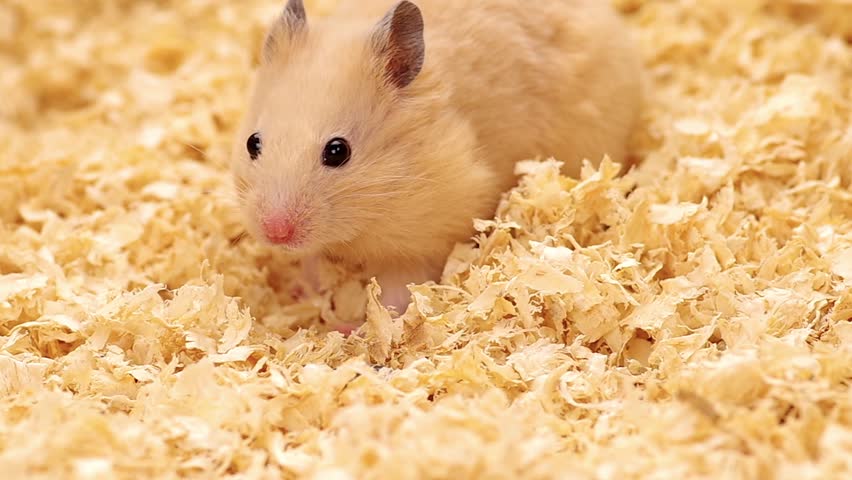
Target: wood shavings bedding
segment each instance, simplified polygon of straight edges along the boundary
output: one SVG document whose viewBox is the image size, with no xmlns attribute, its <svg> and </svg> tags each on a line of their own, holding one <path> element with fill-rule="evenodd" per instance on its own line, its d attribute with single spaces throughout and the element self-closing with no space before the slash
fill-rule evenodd
<svg viewBox="0 0 852 480">
<path fill-rule="evenodd" d="M 448 264 L 443 284 L 412 287 L 416 308 L 397 319 L 370 303 L 363 338 L 344 338 L 323 325 L 357 316 L 359 285 L 341 284 L 333 297 L 294 301 L 296 263 L 247 239 L 235 242 L 241 231 L 224 163 L 263 30 L 283 2 L 6 0 L 0 7 L 0 337 L 0 470 L 5 478 L 188 478 L 850 478 L 852 474 L 852 144 L 852 6 L 846 0 L 617 0 L 642 40 L 650 98 L 633 149 L 645 162 L 624 176 L 609 161 L 575 179 L 561 177 L 555 162 L 521 163 L 519 188 L 507 193 L 496 218 L 479 220 L 477 242 L 460 246 Z M 333 0 L 307 5 L 317 14 L 333 7 Z"/>
</svg>

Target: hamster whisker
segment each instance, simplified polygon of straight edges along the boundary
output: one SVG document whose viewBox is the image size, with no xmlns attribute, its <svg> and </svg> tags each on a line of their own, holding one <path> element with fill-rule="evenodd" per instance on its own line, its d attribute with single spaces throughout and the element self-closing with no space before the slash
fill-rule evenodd
<svg viewBox="0 0 852 480">
<path fill-rule="evenodd" d="M 345 194 L 366 192 L 367 193 L 390 193 L 399 194 L 409 189 L 407 187 L 405 190 L 399 189 L 387 189 L 393 186 L 383 182 L 369 182 L 367 183 L 361 184 L 342 189 L 337 191 L 338 194 Z M 376 187 L 381 187 L 381 189 L 374 188 Z"/>
<path fill-rule="evenodd" d="M 416 176 L 404 175 L 398 175 L 396 176 L 390 176 L 376 177 L 372 179 L 380 183 L 393 180 L 403 180 L 408 182 L 413 181 L 417 181 L 427 183 L 432 183 L 436 184 L 440 181 L 424 176 L 420 175 Z"/>
<path fill-rule="evenodd" d="M 344 199 L 370 198 L 388 198 L 398 196 L 403 192 L 384 192 L 382 193 L 357 193 L 347 194 L 337 198 Z"/>
<path fill-rule="evenodd" d="M 248 232 L 246 231 L 242 231 L 234 237 L 235 238 L 230 239 L 230 245 L 233 247 L 237 246 L 240 243 L 248 236 Z"/>
<path fill-rule="evenodd" d="M 182 145 L 191 149 L 195 151 L 200 154 L 204 160 L 207 160 L 207 153 L 196 146 L 189 143 L 183 141 L 179 141 Z"/>
</svg>

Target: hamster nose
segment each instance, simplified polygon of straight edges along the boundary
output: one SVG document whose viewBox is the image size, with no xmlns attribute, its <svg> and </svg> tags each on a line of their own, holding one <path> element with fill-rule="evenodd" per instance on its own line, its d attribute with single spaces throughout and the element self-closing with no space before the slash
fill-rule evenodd
<svg viewBox="0 0 852 480">
<path fill-rule="evenodd" d="M 287 216 L 279 214 L 266 215 L 262 220 L 261 224 L 264 234 L 270 242 L 277 244 L 291 244 L 297 238 L 297 230 L 296 225 L 292 219 Z"/>
</svg>

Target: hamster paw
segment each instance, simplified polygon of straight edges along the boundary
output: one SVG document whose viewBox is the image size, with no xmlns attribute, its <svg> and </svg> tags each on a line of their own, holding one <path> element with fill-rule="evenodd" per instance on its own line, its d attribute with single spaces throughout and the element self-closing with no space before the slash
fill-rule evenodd
<svg viewBox="0 0 852 480">
<path fill-rule="evenodd" d="M 321 285 L 319 273 L 321 259 L 316 256 L 307 256 L 301 260 L 302 271 L 304 280 L 314 293 L 318 293 L 321 289 Z"/>
<path fill-rule="evenodd" d="M 442 266 L 431 268 L 425 265 L 423 268 L 401 271 L 387 271 L 382 275 L 375 276 L 382 290 L 380 301 L 388 310 L 393 309 L 401 315 L 405 314 L 412 300 L 411 293 L 408 289 L 407 285 L 424 283 L 430 281 L 439 281 L 442 268 Z"/>
<path fill-rule="evenodd" d="M 407 287 L 408 282 L 394 278 L 380 279 L 377 279 L 382 290 L 380 301 L 385 308 L 394 310 L 401 315 L 406 311 L 411 299 L 411 294 Z"/>
<path fill-rule="evenodd" d="M 292 300 L 297 301 L 303 300 L 306 296 L 306 293 L 304 289 L 301 285 L 293 285 L 289 290 L 289 295 Z"/>
<path fill-rule="evenodd" d="M 353 325 L 349 324 L 347 325 L 339 325 L 334 327 L 333 330 L 339 332 L 345 337 L 350 336 L 354 331 L 360 327 L 360 325 Z"/>
</svg>

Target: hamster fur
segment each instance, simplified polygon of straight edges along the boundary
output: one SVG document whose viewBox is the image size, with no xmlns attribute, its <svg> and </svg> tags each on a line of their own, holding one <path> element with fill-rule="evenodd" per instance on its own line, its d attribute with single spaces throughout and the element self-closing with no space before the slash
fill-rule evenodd
<svg viewBox="0 0 852 480">
<path fill-rule="evenodd" d="M 381 284 L 383 304 L 403 313 L 409 302 L 408 284 L 439 280 L 446 260 L 455 243 L 471 240 L 474 218 L 491 218 L 502 193 L 515 185 L 514 164 L 520 160 L 553 157 L 565 163 L 565 174 L 577 176 L 584 158 L 597 165 L 605 155 L 621 163 L 640 106 L 639 58 L 622 20 L 606 0 L 419 0 L 342 0 L 334 15 L 309 19 L 300 0 L 290 0 L 267 34 L 250 101 L 232 156 L 233 172 L 247 231 L 253 236 L 304 256 L 306 266 L 325 254 L 361 268 Z M 346 163 L 336 168 L 323 163 L 325 148 L 333 138 L 344 138 L 351 152 Z"/>
</svg>

